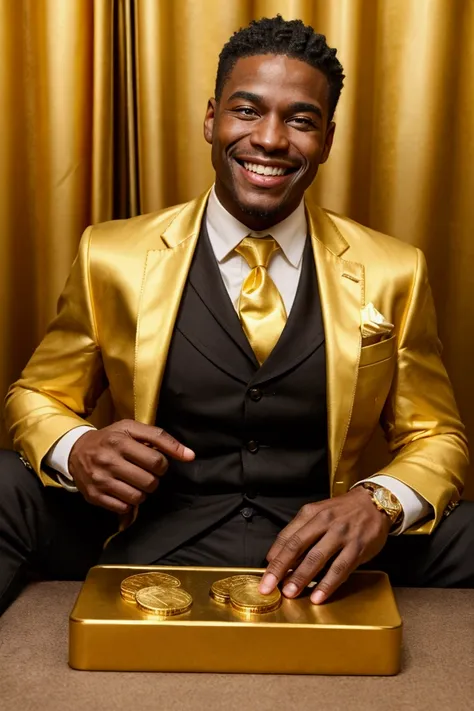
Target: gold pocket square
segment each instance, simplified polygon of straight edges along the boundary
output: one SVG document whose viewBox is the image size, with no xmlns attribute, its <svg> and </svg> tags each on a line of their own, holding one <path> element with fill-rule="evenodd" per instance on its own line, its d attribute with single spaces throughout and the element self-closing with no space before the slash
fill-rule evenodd
<svg viewBox="0 0 474 711">
<path fill-rule="evenodd" d="M 381 338 L 391 335 L 395 325 L 387 321 L 381 313 L 377 311 L 372 302 L 369 302 L 361 311 L 361 328 L 362 338 L 365 339 L 377 340 Z"/>
</svg>

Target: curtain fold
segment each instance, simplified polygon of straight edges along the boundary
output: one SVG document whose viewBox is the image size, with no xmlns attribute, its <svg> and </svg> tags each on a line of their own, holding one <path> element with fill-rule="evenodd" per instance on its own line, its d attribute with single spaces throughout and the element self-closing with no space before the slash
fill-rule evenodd
<svg viewBox="0 0 474 711">
<path fill-rule="evenodd" d="M 113 178 L 114 154 L 113 134 L 114 130 L 114 88 L 113 77 L 114 41 L 113 4 L 102 0 L 93 0 L 90 15 L 90 21 L 93 27 L 92 44 L 92 64 L 89 85 L 92 93 L 86 106 L 85 125 L 82 129 L 91 131 L 90 157 L 92 168 L 90 183 L 90 221 L 96 223 L 110 219 L 113 212 Z M 72 239 L 78 239 L 76 234 Z"/>
<path fill-rule="evenodd" d="M 137 147 L 135 47 L 134 14 L 133 0 L 116 0 L 114 7 L 115 11 L 115 56 L 114 77 L 115 133 L 114 174 L 115 196 L 113 212 L 114 217 L 127 217 L 139 214 L 139 187 Z"/>
<path fill-rule="evenodd" d="M 0 38 L 3 50 L 0 68 L 0 94 L 3 98 L 0 122 L 0 222 L 2 305 L 0 326 L 3 339 L 0 366 L 1 388 L 3 394 L 10 379 L 16 376 L 38 340 L 43 335 L 75 253 L 78 239 L 85 222 L 90 219 L 91 133 L 90 107 L 92 103 L 93 19 L 92 6 L 77 0 L 66 4 L 60 0 L 45 2 L 0 0 Z"/>
<path fill-rule="evenodd" d="M 253 18 L 280 13 L 287 19 L 299 17 L 327 36 L 329 44 L 337 47 L 347 78 L 336 116 L 337 128 L 333 153 L 310 190 L 320 204 L 422 248 L 427 256 L 448 368 L 469 434 L 474 437 L 474 376 L 470 370 L 474 357 L 474 301 L 471 296 L 474 266 L 474 99 L 471 91 L 474 66 L 474 0 L 199 0 L 0 0 L 0 42 L 3 49 L 0 82 L 3 110 L 0 116 L 0 267 L 1 329 L 0 392 L 17 376 L 52 317 L 81 234 L 87 224 L 151 211 L 192 198 L 213 181 L 208 147 L 202 136 L 202 121 L 208 98 L 213 95 L 218 53 L 231 34 Z"/>
</svg>

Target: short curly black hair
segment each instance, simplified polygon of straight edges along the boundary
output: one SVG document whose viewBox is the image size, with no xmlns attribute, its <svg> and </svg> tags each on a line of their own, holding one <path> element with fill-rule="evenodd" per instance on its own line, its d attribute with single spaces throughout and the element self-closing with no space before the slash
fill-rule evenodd
<svg viewBox="0 0 474 711">
<path fill-rule="evenodd" d="M 225 83 L 238 59 L 251 56 L 267 54 L 283 55 L 301 60 L 318 69 L 327 77 L 329 88 L 329 120 L 332 119 L 343 85 L 343 67 L 336 57 L 337 50 L 327 46 L 325 35 L 316 33 L 311 26 L 305 26 L 301 20 L 285 21 L 280 14 L 272 18 L 262 18 L 251 22 L 249 26 L 236 32 L 224 46 L 219 56 L 214 98 L 219 101 Z"/>
</svg>

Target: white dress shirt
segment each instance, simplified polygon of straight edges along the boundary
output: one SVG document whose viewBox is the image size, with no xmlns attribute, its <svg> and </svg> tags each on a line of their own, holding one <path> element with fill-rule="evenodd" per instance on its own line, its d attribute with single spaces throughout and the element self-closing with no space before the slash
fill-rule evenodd
<svg viewBox="0 0 474 711">
<path fill-rule="evenodd" d="M 275 253 L 268 267 L 268 272 L 281 294 L 288 315 L 291 311 L 301 272 L 303 254 L 307 233 L 307 225 L 303 200 L 290 216 L 269 230 L 253 232 L 226 211 L 218 199 L 213 188 L 210 195 L 206 212 L 206 224 L 211 245 L 219 267 L 223 280 L 232 302 L 237 310 L 242 284 L 250 270 L 246 260 L 234 251 L 243 238 L 250 235 L 261 236 L 269 234 L 276 240 L 280 247 L 279 251 Z M 394 533 L 401 533 L 430 512 L 430 504 L 409 486 L 387 475 L 377 475 L 369 479 L 387 488 L 396 496 L 402 505 L 404 514 L 402 523 Z M 62 437 L 50 450 L 45 459 L 47 465 L 58 472 L 58 479 L 65 488 L 75 490 L 68 468 L 69 455 L 73 445 L 91 427 L 86 425 L 72 430 Z"/>
</svg>

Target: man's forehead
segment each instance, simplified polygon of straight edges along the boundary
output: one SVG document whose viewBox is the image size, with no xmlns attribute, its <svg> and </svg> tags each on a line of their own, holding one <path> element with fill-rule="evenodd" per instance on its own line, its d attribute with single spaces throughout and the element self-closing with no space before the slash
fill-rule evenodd
<svg viewBox="0 0 474 711">
<path fill-rule="evenodd" d="M 316 68 L 301 60 L 283 55 L 265 54 L 239 58 L 233 68 L 226 82 L 224 92 L 227 98 L 238 91 L 245 91 L 261 95 L 272 93 L 285 94 L 290 102 L 298 99 L 315 100 L 320 101 L 326 99 L 328 91 L 328 82 L 324 74 Z"/>
</svg>

